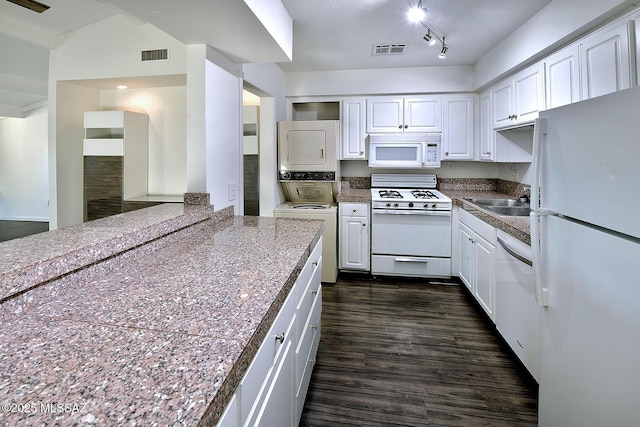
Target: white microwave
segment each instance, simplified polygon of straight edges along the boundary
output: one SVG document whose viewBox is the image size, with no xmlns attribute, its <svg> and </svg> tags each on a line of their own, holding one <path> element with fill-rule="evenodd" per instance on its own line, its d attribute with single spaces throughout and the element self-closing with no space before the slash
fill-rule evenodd
<svg viewBox="0 0 640 427">
<path fill-rule="evenodd" d="M 369 135 L 369 166 L 375 168 L 439 168 L 441 165 L 441 154 L 440 152 L 441 134 L 401 134 Z"/>
</svg>

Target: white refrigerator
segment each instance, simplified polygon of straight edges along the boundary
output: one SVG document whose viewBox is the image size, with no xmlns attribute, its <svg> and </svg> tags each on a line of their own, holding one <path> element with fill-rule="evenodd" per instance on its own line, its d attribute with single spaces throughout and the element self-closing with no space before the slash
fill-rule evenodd
<svg viewBox="0 0 640 427">
<path fill-rule="evenodd" d="M 536 299 L 542 307 L 539 396 L 539 425 L 543 427 L 640 426 L 640 191 L 640 86 L 631 89 L 543 112 L 535 123 L 532 195 L 531 236 L 536 274 Z"/>
</svg>

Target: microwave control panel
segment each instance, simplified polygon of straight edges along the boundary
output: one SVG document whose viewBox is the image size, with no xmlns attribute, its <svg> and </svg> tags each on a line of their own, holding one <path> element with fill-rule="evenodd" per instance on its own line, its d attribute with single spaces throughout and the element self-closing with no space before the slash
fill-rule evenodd
<svg viewBox="0 0 640 427">
<path fill-rule="evenodd" d="M 425 166 L 438 167 L 440 166 L 439 144 L 435 143 L 425 143 Z"/>
</svg>

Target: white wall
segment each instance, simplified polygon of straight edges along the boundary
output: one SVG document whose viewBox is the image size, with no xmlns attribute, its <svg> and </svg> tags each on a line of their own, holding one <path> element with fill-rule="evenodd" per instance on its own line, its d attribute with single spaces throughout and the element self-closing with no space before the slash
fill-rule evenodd
<svg viewBox="0 0 640 427">
<path fill-rule="evenodd" d="M 224 64 L 220 67 L 220 62 L 227 62 L 222 58 L 208 51 L 206 65 L 205 115 L 206 123 L 206 189 L 210 194 L 211 202 L 217 210 L 233 205 L 235 213 L 241 215 L 243 211 L 243 200 L 242 196 L 243 182 L 241 174 L 242 152 L 242 81 L 237 74 L 232 74 L 225 67 L 232 64 Z M 230 186 L 235 186 L 235 195 L 233 195 Z M 215 63 L 208 59 L 215 59 Z"/>
<path fill-rule="evenodd" d="M 47 143 L 48 107 L 45 105 L 28 112 L 25 118 L 7 118 L 0 121 L 0 219 L 5 220 L 48 221 L 49 217 L 48 202 L 49 198 L 48 177 L 48 150 Z"/>
<path fill-rule="evenodd" d="M 100 110 L 100 96 L 99 91 L 74 84 L 65 82 L 58 82 L 49 87 L 49 100 L 56 100 L 55 104 L 49 103 L 49 153 L 50 229 L 62 228 L 71 225 L 82 223 L 84 218 L 83 211 L 83 168 L 84 111 Z"/>
<path fill-rule="evenodd" d="M 294 72 L 286 74 L 286 96 L 360 95 L 422 93 L 461 92 L 473 91 L 473 68 L 469 66 L 447 66 L 445 67 L 429 67 L 407 68 L 350 70 L 314 72 Z"/>
<path fill-rule="evenodd" d="M 182 195 L 186 190 L 186 86 L 181 87 L 166 87 L 101 91 L 101 110 L 124 110 L 138 112 L 148 115 L 149 121 L 148 193 L 154 195 Z"/>
</svg>

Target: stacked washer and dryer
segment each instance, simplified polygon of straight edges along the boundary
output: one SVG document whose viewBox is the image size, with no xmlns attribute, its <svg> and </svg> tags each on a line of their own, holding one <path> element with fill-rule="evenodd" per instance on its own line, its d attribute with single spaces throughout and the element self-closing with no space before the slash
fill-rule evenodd
<svg viewBox="0 0 640 427">
<path fill-rule="evenodd" d="M 339 120 L 319 120 L 317 121 L 287 121 L 278 123 L 278 148 L 279 176 L 287 201 L 275 208 L 275 217 L 321 219 L 325 221 L 325 229 L 323 235 L 322 257 L 323 261 L 321 282 L 335 283 L 338 275 L 337 238 L 338 210 L 336 201 L 340 182 L 340 165 L 338 156 L 340 128 Z"/>
</svg>

